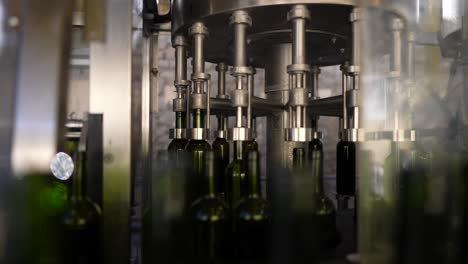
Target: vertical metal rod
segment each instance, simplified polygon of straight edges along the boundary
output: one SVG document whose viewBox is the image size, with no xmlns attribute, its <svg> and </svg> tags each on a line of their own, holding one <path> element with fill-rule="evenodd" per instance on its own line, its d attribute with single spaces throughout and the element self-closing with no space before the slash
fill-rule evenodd
<svg viewBox="0 0 468 264">
<path fill-rule="evenodd" d="M 292 30 L 293 44 L 292 48 L 293 52 L 292 61 L 293 64 L 305 64 L 306 62 L 306 45 L 305 32 L 306 20 L 303 18 L 294 18 L 292 22 L 292 26 L 293 26 Z"/>
<path fill-rule="evenodd" d="M 390 67 L 392 72 L 398 76 L 401 76 L 402 70 L 402 39 L 403 21 L 399 18 L 396 18 L 392 19 L 392 44 L 391 63 Z"/>
<path fill-rule="evenodd" d="M 242 23 L 238 23 L 234 25 L 234 48 L 235 52 L 234 63 L 235 66 L 243 66 L 247 65 L 247 61 L 246 42 L 246 31 L 247 25 Z M 239 11 L 242 12 L 244 11 Z"/>
<path fill-rule="evenodd" d="M 210 112 L 210 106 L 211 82 L 211 77 L 209 77 L 206 81 L 206 100 L 207 104 L 206 113 L 206 122 L 205 122 L 207 130 L 208 129 L 210 129 L 210 125 L 211 125 L 210 121 L 211 117 Z"/>
<path fill-rule="evenodd" d="M 247 76 L 247 81 L 248 97 L 247 116 L 247 128 L 251 128 L 252 126 L 251 121 L 252 117 L 251 104 L 253 94 L 254 80 L 254 74 L 252 73 Z"/>
<path fill-rule="evenodd" d="M 186 89 L 186 112 L 187 110 L 186 126 L 187 128 L 191 128 L 192 127 L 191 123 L 190 112 L 190 105 L 191 97 L 190 99 L 191 91 L 191 86 L 192 82 L 190 82 L 190 84 Z"/>
<path fill-rule="evenodd" d="M 343 126 L 342 128 L 343 130 L 348 129 L 348 124 L 347 105 L 347 97 L 346 95 L 348 83 L 348 78 L 346 72 L 346 65 L 342 65 L 342 87 L 343 107 L 343 119 L 342 117 L 343 122 Z"/>
</svg>

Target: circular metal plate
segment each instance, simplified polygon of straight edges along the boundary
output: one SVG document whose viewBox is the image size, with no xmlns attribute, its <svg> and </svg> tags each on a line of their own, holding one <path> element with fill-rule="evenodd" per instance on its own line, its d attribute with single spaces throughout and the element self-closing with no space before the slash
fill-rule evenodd
<svg viewBox="0 0 468 264">
<path fill-rule="evenodd" d="M 202 0 L 195 3 L 188 1 L 175 1 L 173 12 L 173 34 L 183 34 L 187 35 L 187 31 L 193 21 L 203 22 L 210 32 L 206 40 L 206 60 L 214 63 L 225 62 L 232 65 L 232 30 L 228 22 L 233 10 L 242 9 L 247 11 L 252 18 L 253 23 L 248 32 L 248 57 L 250 65 L 261 68 L 268 62 L 265 49 L 272 46 L 291 42 L 291 25 L 287 20 L 287 14 L 292 5 L 291 1 L 218 1 Z M 307 27 L 308 64 L 320 66 L 337 65 L 349 58 L 350 46 L 351 25 L 349 19 L 353 0 L 308 1 L 300 1 L 301 4 L 307 3 L 311 14 L 311 19 Z"/>
</svg>

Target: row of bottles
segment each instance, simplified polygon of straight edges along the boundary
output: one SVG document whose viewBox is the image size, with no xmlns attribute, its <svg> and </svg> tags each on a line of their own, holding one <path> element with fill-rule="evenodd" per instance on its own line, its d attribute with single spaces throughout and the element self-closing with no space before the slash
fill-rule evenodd
<svg viewBox="0 0 468 264">
<path fill-rule="evenodd" d="M 262 196 L 260 190 L 258 144 L 254 141 L 234 141 L 234 156 L 229 166 L 229 144 L 224 138 L 218 138 L 213 142 L 212 151 L 208 142 L 203 140 L 190 140 L 184 149 L 180 148 L 174 149 L 172 142 L 167 150 L 177 156 L 183 153 L 189 157 L 190 161 L 185 188 L 185 215 L 192 244 L 188 246 L 197 262 L 217 263 L 223 259 L 248 259 L 265 260 L 269 254 L 268 249 L 271 244 L 268 239 L 272 230 L 270 225 L 271 219 L 270 206 Z M 312 258 L 329 256 L 340 242 L 340 235 L 337 229 L 335 219 L 336 213 L 333 203 L 325 194 L 323 188 L 323 147 L 320 139 L 314 139 L 309 145 L 308 156 L 304 148 L 294 148 L 294 168 L 290 177 L 284 176 L 298 183 L 297 187 L 305 196 L 294 200 L 291 204 L 298 226 L 304 227 L 295 234 L 297 246 L 301 252 L 306 252 Z M 305 200 L 306 205 L 302 211 L 306 213 L 301 215 L 300 203 Z M 307 190 L 304 186 L 313 186 L 313 191 Z M 309 184 L 301 185 L 301 180 L 309 181 Z M 301 243 L 306 245 L 301 249 Z"/>
<path fill-rule="evenodd" d="M 24 222 L 26 252 L 11 252 L 11 259 L 16 259 L 18 263 L 50 263 L 63 264 L 67 263 L 76 264 L 102 263 L 102 255 L 100 207 L 88 197 L 88 170 L 86 152 L 86 138 L 72 137 L 67 138 L 64 152 L 59 152 L 51 162 L 51 174 L 37 174 L 27 175 L 21 180 L 26 194 Z M 19 253 L 18 258 L 14 255 Z"/>
</svg>

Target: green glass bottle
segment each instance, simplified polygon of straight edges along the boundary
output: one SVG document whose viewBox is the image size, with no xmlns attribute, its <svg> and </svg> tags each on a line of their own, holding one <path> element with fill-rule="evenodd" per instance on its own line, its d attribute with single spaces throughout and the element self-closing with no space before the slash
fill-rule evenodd
<svg viewBox="0 0 468 264">
<path fill-rule="evenodd" d="M 336 190 L 339 195 L 353 196 L 355 195 L 356 177 L 356 156 L 356 150 L 355 143 L 347 141 L 340 140 L 337 146 L 336 174 Z"/>
<path fill-rule="evenodd" d="M 246 179 L 246 168 L 245 163 L 243 157 L 243 145 L 242 141 L 235 141 L 234 155 L 234 159 L 229 165 L 226 170 L 225 177 L 225 181 L 226 185 L 225 194 L 226 201 L 230 209 L 234 210 L 237 204 L 245 193 Z"/>
<path fill-rule="evenodd" d="M 242 259 L 247 259 L 259 261 L 265 260 L 267 253 L 267 235 L 268 225 L 270 217 L 269 212 L 269 207 L 266 201 L 261 197 L 260 190 L 259 156 L 258 151 L 250 151 L 248 154 L 247 172 L 248 184 L 248 191 L 247 195 L 243 197 L 237 206 L 235 212 L 235 219 L 236 251 L 236 255 Z"/>
<path fill-rule="evenodd" d="M 225 193 L 225 187 L 226 185 L 224 175 L 226 169 L 229 164 L 230 158 L 230 146 L 228 141 L 224 138 L 217 137 L 213 143 L 212 146 L 215 158 L 215 163 L 217 167 L 217 176 L 220 177 L 218 188 L 221 198 L 224 199 Z"/>
<path fill-rule="evenodd" d="M 204 170 L 204 166 L 203 156 L 206 151 L 211 150 L 210 144 L 205 140 L 191 139 L 186 147 L 186 151 L 190 154 L 192 162 L 192 173 L 188 174 L 188 178 L 186 182 L 187 186 L 186 199 L 187 197 L 186 205 L 189 205 L 196 199 L 201 195 L 200 180 L 203 176 Z M 203 128 L 204 124 L 204 115 L 203 110 L 198 109 L 194 110 L 193 117 L 193 128 Z"/>
<path fill-rule="evenodd" d="M 309 144 L 309 160 L 312 172 L 311 177 L 313 178 L 315 187 L 314 192 L 314 216 L 311 224 L 316 227 L 317 241 L 313 244 L 317 245 L 319 252 L 331 250 L 337 246 L 340 241 L 340 236 L 337 230 L 336 223 L 336 212 L 332 201 L 325 195 L 323 185 L 323 147 L 321 141 L 318 139 L 314 139 Z"/>
<path fill-rule="evenodd" d="M 64 263 L 84 264 L 87 263 L 102 263 L 101 255 L 102 251 L 100 248 L 100 216 L 101 212 L 100 207 L 89 198 L 87 194 L 87 176 L 86 155 L 84 151 L 81 151 L 76 148 L 73 154 L 73 158 L 75 162 L 75 171 L 71 178 L 71 191 L 68 198 L 68 205 L 66 210 L 62 216 L 62 222 L 63 230 L 61 242 Z"/>
<path fill-rule="evenodd" d="M 243 159 L 246 160 L 247 160 L 248 156 L 248 153 L 251 151 L 258 151 L 258 144 L 255 139 L 251 139 L 253 140 L 244 141 L 242 142 L 243 146 Z"/>
<path fill-rule="evenodd" d="M 224 259 L 226 251 L 225 242 L 225 232 L 229 228 L 227 223 L 228 215 L 228 211 L 225 203 L 221 200 L 217 194 L 217 182 L 219 178 L 215 173 L 214 156 L 213 151 L 206 151 L 204 155 L 205 167 L 205 174 L 203 178 L 203 196 L 195 201 L 190 208 L 190 216 L 192 227 L 192 250 L 195 263 L 219 263 Z"/>
<path fill-rule="evenodd" d="M 188 141 L 188 140 L 184 138 L 180 139 L 181 138 L 174 138 L 170 143 L 168 146 L 168 151 L 171 152 L 175 153 L 179 151 L 184 151 L 187 145 Z M 183 129 L 185 128 L 186 120 L 186 114 L 183 112 L 176 112 L 176 129 Z"/>
</svg>

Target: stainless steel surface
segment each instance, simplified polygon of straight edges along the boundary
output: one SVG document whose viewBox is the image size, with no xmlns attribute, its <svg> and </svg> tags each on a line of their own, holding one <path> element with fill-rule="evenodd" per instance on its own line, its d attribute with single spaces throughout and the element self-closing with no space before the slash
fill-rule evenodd
<svg viewBox="0 0 468 264">
<path fill-rule="evenodd" d="M 56 0 L 50 1 L 46 6 L 42 1 L 30 0 L 25 7 L 21 24 L 22 40 L 18 49 L 20 55 L 19 59 L 17 81 L 15 93 L 15 102 L 11 165 L 16 178 L 32 173 L 48 173 L 50 161 L 63 141 L 65 116 L 66 112 L 67 76 L 71 18 L 72 14 L 72 2 Z M 41 47 L 40 52 L 36 47 Z"/>
<path fill-rule="evenodd" d="M 269 101 L 285 106 L 289 100 L 288 85 L 288 75 L 285 69 L 292 61 L 291 55 L 292 55 L 290 43 L 269 47 L 266 54 L 270 61 L 266 64 L 265 73 L 265 92 Z M 277 166 L 292 167 L 292 152 L 295 147 L 305 147 L 305 144 L 285 141 L 285 128 L 288 121 L 287 113 L 284 110 L 280 112 L 275 112 L 267 117 L 267 167 L 267 175 L 273 175 L 274 170 Z"/>
<path fill-rule="evenodd" d="M 186 129 L 182 129 L 172 128 L 174 129 L 169 129 L 169 138 L 174 139 L 181 139 L 186 138 Z"/>
<path fill-rule="evenodd" d="M 268 58 L 264 47 L 272 46 L 290 42 L 290 36 L 291 32 L 289 24 L 285 22 L 287 13 L 293 4 L 306 4 L 313 10 L 310 23 L 307 28 L 307 33 L 305 37 L 309 40 L 307 50 L 312 50 L 307 59 L 308 63 L 321 66 L 326 65 L 335 65 L 340 63 L 349 56 L 350 52 L 346 43 L 350 36 L 350 30 L 348 17 L 350 10 L 350 6 L 357 2 L 352 0 L 320 0 L 294 1 L 278 0 L 270 1 L 236 1 L 232 0 L 222 1 L 205 0 L 199 1 L 179 0 L 173 2 L 173 34 L 185 33 L 193 22 L 202 22 L 212 31 L 207 41 L 207 50 L 211 50 L 206 59 L 212 63 L 225 62 L 231 65 L 235 63 L 225 50 L 233 50 L 231 33 L 219 27 L 220 21 L 228 21 L 233 11 L 238 10 L 245 10 L 252 18 L 253 24 L 247 36 L 249 40 L 248 55 L 248 64 L 257 67 L 264 68 Z M 282 19 L 271 20 L 274 16 Z"/>
<path fill-rule="evenodd" d="M 310 72 L 310 67 L 307 63 L 306 46 L 306 23 L 310 18 L 310 13 L 306 5 L 294 5 L 286 16 L 292 25 L 292 64 L 287 66 L 287 71 L 289 75 L 289 90 L 290 94 L 288 103 L 290 124 L 285 129 L 285 141 L 303 142 L 310 141 L 312 137 L 311 129 L 307 129 L 306 114 L 306 110 L 308 94 L 307 84 L 306 81 L 308 72 Z"/>
<path fill-rule="evenodd" d="M 252 112 L 253 116 L 265 116 L 284 111 L 284 107 L 282 104 L 266 99 L 253 96 L 252 101 Z M 211 98 L 210 101 L 211 107 L 213 114 L 225 114 L 231 116 L 236 116 L 236 109 L 232 107 L 232 104 L 230 99 Z"/>
<path fill-rule="evenodd" d="M 208 140 L 211 138 L 210 131 L 209 129 L 203 128 L 188 128 L 190 129 L 186 129 L 186 135 L 188 139 L 201 140 Z"/>
<path fill-rule="evenodd" d="M 90 50 L 90 113 L 103 113 L 103 152 L 104 157 L 103 180 L 103 211 L 102 216 L 104 245 L 104 263 L 128 263 L 130 246 L 129 242 L 130 194 L 131 175 L 130 171 L 131 161 L 131 129 L 132 125 L 131 114 L 131 84 L 132 62 L 131 58 L 132 46 L 132 6 L 130 2 L 118 0 L 107 0 L 105 6 L 106 10 L 105 23 L 106 41 L 101 43 L 91 43 Z"/>
<path fill-rule="evenodd" d="M 228 128 L 228 138 L 229 140 L 238 141 L 248 141 L 253 139 L 253 133 L 251 128 L 239 127 L 235 127 L 231 128 Z"/>
<path fill-rule="evenodd" d="M 307 142 L 311 141 L 314 137 L 313 136 L 313 132 L 311 128 L 297 127 L 295 128 L 286 128 L 285 131 L 285 139 L 283 140 L 294 142 Z"/>
</svg>

